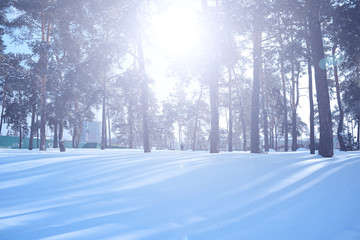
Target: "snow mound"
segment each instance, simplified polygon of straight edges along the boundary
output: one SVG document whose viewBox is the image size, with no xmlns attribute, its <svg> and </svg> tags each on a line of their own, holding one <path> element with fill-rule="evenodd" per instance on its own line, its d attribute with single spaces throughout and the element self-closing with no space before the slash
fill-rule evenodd
<svg viewBox="0 0 360 240">
<path fill-rule="evenodd" d="M 301 152 L 305 151 L 309 151 L 309 149 L 303 148 L 299 148 L 295 151 Z"/>
</svg>

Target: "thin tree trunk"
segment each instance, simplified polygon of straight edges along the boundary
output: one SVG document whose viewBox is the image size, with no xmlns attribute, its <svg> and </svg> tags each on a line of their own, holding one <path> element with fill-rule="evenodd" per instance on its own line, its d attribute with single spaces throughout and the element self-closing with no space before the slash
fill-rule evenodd
<svg viewBox="0 0 360 240">
<path fill-rule="evenodd" d="M 45 151 L 46 149 L 46 79 L 44 75 L 41 80 L 41 96 L 40 115 L 40 149 L 38 150 L 42 151 Z"/>
<path fill-rule="evenodd" d="M 101 150 L 104 150 L 107 146 L 107 138 L 106 134 L 107 130 L 106 123 L 106 79 L 104 75 L 103 91 L 102 112 L 102 131 L 101 146 Z"/>
<path fill-rule="evenodd" d="M 167 149 L 168 149 L 167 140 L 167 135 L 165 131 L 164 136 L 164 148 Z"/>
<path fill-rule="evenodd" d="M 313 88 L 312 69 L 311 58 L 311 54 L 309 42 L 307 39 L 307 55 L 308 53 L 307 62 L 308 68 L 309 88 L 309 93 L 310 113 L 310 147 L 309 145 L 310 150 L 310 154 L 315 154 L 315 138 L 314 119 L 314 112 L 313 93 Z"/>
<path fill-rule="evenodd" d="M 76 148 L 79 148 L 80 146 L 80 139 L 83 129 L 83 121 L 80 121 L 80 125 L 78 127 L 79 130 L 77 135 Z"/>
<path fill-rule="evenodd" d="M 274 138 L 273 131 L 273 127 L 274 126 L 270 125 L 269 134 L 270 132 L 269 137 L 269 147 L 270 149 L 274 149 L 274 145 L 273 136 Z"/>
<path fill-rule="evenodd" d="M 40 115 L 41 119 L 40 126 L 40 146 L 39 150 L 42 151 L 46 151 L 46 101 L 47 97 L 46 88 L 47 79 L 46 79 L 48 67 L 48 54 L 46 50 L 42 50 L 40 54 L 40 59 L 43 69 L 44 69 L 42 73 L 41 80 L 41 95 Z M 45 19 L 45 16 L 42 16 L 41 26 L 42 30 L 42 42 L 48 44 L 50 43 L 50 33 L 52 25 L 52 23 L 48 21 L 50 20 Z"/>
<path fill-rule="evenodd" d="M 296 88 L 296 94 L 295 109 L 297 111 L 299 105 L 300 95 L 299 83 L 300 73 L 300 63 L 298 63 L 297 68 L 296 84 L 295 86 Z M 297 148 L 297 145 L 296 146 Z"/>
<path fill-rule="evenodd" d="M 38 126 L 36 130 L 37 142 L 37 148 L 39 148 L 39 130 Z M 38 123 L 39 122 L 38 115 L 36 116 L 37 120 L 36 122 Z"/>
<path fill-rule="evenodd" d="M 53 144 L 53 148 L 58 148 L 58 122 L 56 119 L 54 126 L 54 135 Z"/>
<path fill-rule="evenodd" d="M 143 125 L 143 144 L 144 152 L 146 153 L 151 152 L 150 140 L 149 121 L 149 102 L 148 104 L 149 98 L 149 89 L 148 82 L 145 69 L 145 61 L 143 51 L 142 41 L 141 36 L 138 36 L 136 40 L 137 40 L 138 53 L 139 61 L 139 68 L 140 70 L 142 83 L 141 86 L 142 93 L 141 94 L 142 109 Z"/>
<path fill-rule="evenodd" d="M 309 24 L 310 41 L 314 64 L 315 72 L 315 77 L 318 106 L 319 113 L 320 129 L 319 150 L 319 154 L 324 157 L 333 157 L 333 146 L 332 123 L 329 95 L 327 76 L 326 69 L 322 69 L 319 65 L 320 61 L 324 58 L 324 51 L 322 39 L 321 27 L 319 18 L 319 14 L 320 2 L 313 0 L 308 0 L 306 1 L 309 12 L 308 16 Z"/>
<path fill-rule="evenodd" d="M 65 152 L 66 150 L 64 141 L 63 136 L 63 121 L 61 118 L 59 121 L 59 136 L 58 134 L 59 140 L 59 144 L 60 152 Z"/>
<path fill-rule="evenodd" d="M 291 106 L 292 120 L 291 118 L 292 128 L 292 140 L 291 149 L 292 151 L 296 151 L 297 149 L 297 111 L 295 99 L 296 91 L 295 75 L 295 71 L 294 60 L 292 56 L 291 63 Z"/>
<path fill-rule="evenodd" d="M 219 120 L 218 99 L 218 87 L 217 74 L 215 74 L 210 78 L 212 78 L 210 84 L 210 95 L 211 115 L 211 120 L 210 141 L 210 153 L 219 153 L 220 149 L 220 145 L 219 124 Z"/>
<path fill-rule="evenodd" d="M 134 147 L 134 112 L 133 105 L 134 107 L 134 102 L 132 98 L 130 98 L 128 108 L 128 118 L 129 136 L 129 140 L 128 138 L 129 144 L 129 149 L 133 149 Z M 133 50 L 134 50 L 133 54 L 134 58 L 133 67 L 134 71 L 136 71 L 137 67 L 136 68 L 137 58 L 136 47 L 137 43 L 135 42 L 134 41 Z"/>
<path fill-rule="evenodd" d="M 274 145 L 276 152 L 278 149 L 278 133 L 277 128 L 275 123 L 274 129 L 275 131 L 275 147 Z"/>
<path fill-rule="evenodd" d="M 336 88 L 336 92 L 337 100 L 339 111 L 339 119 L 337 131 L 337 136 L 339 143 L 341 152 L 346 150 L 344 139 L 343 136 L 343 128 L 344 114 L 342 106 L 340 91 L 339 79 L 338 74 L 338 68 L 337 64 L 334 59 L 334 73 Z M 337 47 L 337 44 L 335 43 L 332 49 L 332 55 L 335 56 Z"/>
<path fill-rule="evenodd" d="M 293 111 L 292 109 L 292 142 L 291 149 L 292 151 L 296 151 L 297 149 L 297 131 L 296 124 L 297 126 L 297 121 L 296 116 L 297 118 L 297 112 L 295 108 Z"/>
<path fill-rule="evenodd" d="M 63 120 L 64 116 L 63 115 L 64 111 L 63 110 L 65 102 L 63 101 L 59 101 L 60 95 L 56 95 L 55 103 L 58 111 L 59 113 L 60 114 L 56 116 L 57 118 L 56 124 L 58 125 L 58 132 L 57 139 L 58 145 L 60 152 L 65 152 L 66 150 L 64 141 L 63 137 L 64 125 L 63 127 L 64 122 Z M 60 69 L 61 62 L 64 56 L 65 56 L 65 52 L 62 58 L 61 58 L 57 55 L 56 54 L 56 59 L 58 68 L 59 80 L 60 80 L 58 85 L 59 89 L 61 89 L 64 81 L 63 74 L 63 73 Z"/>
<path fill-rule="evenodd" d="M 210 55 L 210 64 L 208 65 L 211 69 L 208 69 L 209 73 L 208 77 L 210 84 L 210 96 L 211 118 L 210 141 L 210 153 L 220 153 L 220 144 L 219 121 L 219 99 L 218 92 L 219 64 L 218 60 L 219 56 L 218 41 L 217 36 L 218 38 L 218 34 L 217 24 L 215 24 L 215 29 L 210 29 L 211 32 L 215 34 L 210 35 L 212 40 L 210 40 L 210 45 L 212 48 Z M 203 8 L 207 15 L 208 13 L 207 2 L 203 0 Z M 216 3 L 216 16 L 218 13 L 218 0 Z"/>
<path fill-rule="evenodd" d="M 288 151 L 289 147 L 288 140 L 288 131 L 289 133 L 288 127 L 288 123 L 287 114 L 288 116 L 287 105 L 286 88 L 285 77 L 285 73 L 284 62 L 282 58 L 281 61 L 281 77 L 282 83 L 283 93 L 284 115 L 283 123 L 284 129 L 285 144 L 284 149 L 286 151 Z"/>
<path fill-rule="evenodd" d="M 266 100 L 266 93 L 264 80 L 262 67 L 261 69 L 261 75 L 260 82 L 261 90 L 262 96 L 261 94 L 262 106 L 263 124 L 264 142 L 264 148 L 265 152 L 268 152 L 269 150 L 269 143 L 268 124 L 268 118 Z"/>
<path fill-rule="evenodd" d="M 241 117 L 241 121 L 243 133 L 243 151 L 247 151 L 247 138 L 246 127 L 245 114 L 243 105 L 242 96 L 241 90 L 240 87 L 237 87 L 237 93 L 238 91 L 240 109 Z M 235 72 L 233 69 L 233 74 L 235 77 Z"/>
<path fill-rule="evenodd" d="M 226 125 L 226 132 L 230 131 L 229 130 L 229 123 L 227 108 L 224 108 L 224 113 Z"/>
<path fill-rule="evenodd" d="M 230 67 L 228 68 L 229 74 L 229 83 L 228 87 L 229 95 L 229 101 L 228 105 L 229 111 L 229 120 L 228 143 L 228 151 L 231 152 L 233 151 L 233 119 L 232 102 L 232 80 L 231 71 Z"/>
<path fill-rule="evenodd" d="M 246 113 L 242 112 L 241 119 L 242 123 L 243 137 L 243 151 L 247 151 L 247 139 L 246 124 L 244 114 Z M 240 108 L 243 109 L 243 105 L 241 100 L 240 103 Z"/>
<path fill-rule="evenodd" d="M 134 119 L 133 106 L 133 102 L 134 101 L 130 100 L 128 108 L 128 117 L 129 135 L 129 148 L 132 149 L 134 148 Z"/>
<path fill-rule="evenodd" d="M 281 18 L 282 17 L 278 16 L 278 22 L 280 34 L 277 36 L 279 37 L 278 42 L 280 46 L 281 51 L 280 56 L 280 71 L 282 84 L 283 100 L 283 110 L 284 116 L 282 124 L 283 124 L 285 142 L 284 145 L 284 151 L 288 151 L 289 147 L 288 138 L 288 131 L 289 133 L 288 124 L 288 118 L 287 99 L 286 82 L 285 75 L 284 56 L 284 49 L 282 35 L 283 30 L 281 28 Z"/>
<path fill-rule="evenodd" d="M 19 149 L 22 149 L 22 127 L 20 127 L 19 132 Z"/>
<path fill-rule="evenodd" d="M 192 150 L 195 151 L 196 151 L 197 132 L 198 124 L 198 120 L 200 108 L 201 99 L 202 99 L 203 86 L 201 85 L 199 97 L 197 104 L 197 108 L 195 118 L 195 123 L 193 135 L 193 141 Z"/>
<path fill-rule="evenodd" d="M 181 131 L 182 133 L 181 129 L 182 130 L 181 120 L 179 118 L 178 123 L 178 139 L 179 137 L 180 150 L 183 150 L 181 146 L 182 146 L 182 136 Z"/>
<path fill-rule="evenodd" d="M 358 138 L 357 141 L 358 139 L 357 145 L 358 143 L 358 151 L 360 148 L 360 118 L 358 118 Z"/>
<path fill-rule="evenodd" d="M 251 121 L 251 153 L 260 153 L 260 149 L 259 147 L 260 143 L 259 128 L 259 113 L 260 101 L 259 97 L 260 93 L 261 68 L 262 60 L 261 51 L 262 53 L 261 42 L 262 35 L 261 28 L 261 13 L 258 9 L 254 14 L 253 23 L 253 66 L 254 64 L 253 71 L 253 81 L 252 98 Z M 259 1 L 256 1 L 257 6 L 260 7 Z"/>
<path fill-rule="evenodd" d="M 72 148 L 75 148 L 75 140 L 77 132 L 77 128 L 78 127 L 74 126 L 72 138 Z"/>
<path fill-rule="evenodd" d="M 23 127 L 21 123 L 20 122 L 19 131 L 19 149 L 22 149 L 22 145 L 23 131 L 22 132 L 23 128 L 21 127 Z M 23 105 L 22 96 L 22 91 L 19 91 L 19 103 L 21 107 Z"/>
<path fill-rule="evenodd" d="M 35 129 L 34 130 L 35 126 L 35 120 L 36 108 L 36 104 L 34 101 L 33 105 L 34 104 L 32 108 L 31 119 L 30 133 L 29 146 L 29 150 L 33 150 L 33 141 Z"/>
<path fill-rule="evenodd" d="M 0 136 L 2 131 L 2 127 L 4 116 L 4 112 L 6 101 L 5 102 L 6 98 L 7 90 L 7 86 L 6 75 L 4 78 L 5 84 L 4 82 L 4 87 L 3 91 L 4 90 L 2 102 L 2 107 L 0 119 Z"/>
<path fill-rule="evenodd" d="M 108 132 L 109 146 L 108 144 L 109 148 L 111 148 L 111 144 L 112 146 L 111 141 L 111 126 L 110 121 L 111 123 L 110 118 L 109 110 L 107 111 L 108 117 L 107 115 L 108 119 Z M 108 106 L 109 108 L 109 103 Z"/>
<path fill-rule="evenodd" d="M 271 126 L 270 130 L 271 134 L 270 139 L 270 145 L 271 149 L 275 149 L 275 142 L 274 140 L 275 136 L 275 132 L 274 134 L 275 129 L 274 122 L 275 122 L 274 115 L 273 111 L 271 111 Z"/>
</svg>

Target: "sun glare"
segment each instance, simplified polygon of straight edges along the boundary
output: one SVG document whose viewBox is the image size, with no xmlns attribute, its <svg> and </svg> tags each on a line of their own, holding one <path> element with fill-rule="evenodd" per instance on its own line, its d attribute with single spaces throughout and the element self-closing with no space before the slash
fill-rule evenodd
<svg viewBox="0 0 360 240">
<path fill-rule="evenodd" d="M 190 55 L 194 49 L 195 50 L 199 43 L 200 39 L 200 28 L 194 7 L 187 4 L 181 4 L 181 2 L 168 8 L 166 11 L 159 15 L 154 17 L 151 23 L 150 32 L 151 40 L 157 50 L 163 52 L 161 53 L 168 57 L 178 57 Z"/>
</svg>

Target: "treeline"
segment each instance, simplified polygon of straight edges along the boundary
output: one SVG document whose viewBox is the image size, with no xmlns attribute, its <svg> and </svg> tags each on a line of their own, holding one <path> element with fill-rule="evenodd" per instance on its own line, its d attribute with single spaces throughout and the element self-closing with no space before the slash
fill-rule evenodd
<svg viewBox="0 0 360 240">
<path fill-rule="evenodd" d="M 51 0 L 3 0 L 0 4 L 0 73 L 2 106 L 1 111 L 0 132 L 6 123 L 15 135 L 23 136 L 30 134 L 30 147 L 37 133 L 40 138 L 39 150 L 46 150 L 46 130 L 48 125 L 54 135 L 54 146 L 65 152 L 63 136 L 65 128 L 71 132 L 74 148 L 79 146 L 83 122 L 94 120 L 94 109 L 102 109 L 102 150 L 112 145 L 111 139 L 116 139 L 117 143 L 130 148 L 143 147 L 145 152 L 150 152 L 152 147 L 173 149 L 176 137 L 186 149 L 209 149 L 212 154 L 221 150 L 249 150 L 253 153 L 275 149 L 295 151 L 299 147 L 298 139 L 303 132 L 310 136 L 310 152 L 314 154 L 316 145 L 315 132 L 319 133 L 318 149 L 320 155 L 330 158 L 333 154 L 333 136 L 337 137 L 341 150 L 359 149 L 360 95 L 360 2 L 347 0 L 281 0 L 267 1 L 201 0 L 202 8 L 199 12 L 199 18 L 203 22 L 202 37 L 202 47 L 191 57 L 192 61 L 174 61 L 172 71 L 182 79 L 175 87 L 176 91 L 166 100 L 159 104 L 151 87 L 153 80 L 147 75 L 144 48 L 146 41 L 146 16 L 149 11 L 162 10 L 161 4 L 167 1 L 116 0 Z M 307 85 L 310 111 L 309 130 L 298 116 L 300 86 Z M 28 45 L 31 53 L 23 54 L 5 53 L 4 37 L 6 32 L 14 42 Z M 197 89 L 188 94 L 189 84 L 194 81 L 198 82 Z M 226 128 L 220 128 L 221 115 L 227 120 Z M 246 77 L 249 66 L 252 70 L 252 78 Z M 335 102 L 335 108 L 331 108 L 331 99 Z"/>
</svg>

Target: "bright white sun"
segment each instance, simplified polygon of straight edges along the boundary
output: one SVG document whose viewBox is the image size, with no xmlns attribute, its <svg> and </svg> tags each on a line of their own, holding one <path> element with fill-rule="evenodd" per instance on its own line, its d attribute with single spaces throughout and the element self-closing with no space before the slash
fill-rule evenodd
<svg viewBox="0 0 360 240">
<path fill-rule="evenodd" d="M 200 39 L 200 27 L 198 21 L 196 10 L 193 5 L 183 4 L 182 5 L 180 0 L 179 3 L 173 5 L 160 15 L 154 17 L 151 23 L 150 32 L 151 40 L 157 49 L 163 54 L 168 57 L 178 57 L 191 55 L 192 51 L 195 50 L 199 43 Z"/>
</svg>

